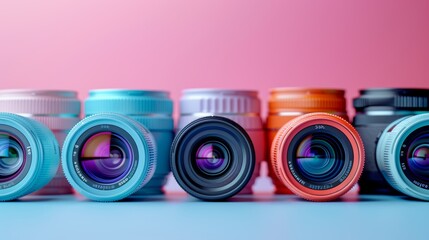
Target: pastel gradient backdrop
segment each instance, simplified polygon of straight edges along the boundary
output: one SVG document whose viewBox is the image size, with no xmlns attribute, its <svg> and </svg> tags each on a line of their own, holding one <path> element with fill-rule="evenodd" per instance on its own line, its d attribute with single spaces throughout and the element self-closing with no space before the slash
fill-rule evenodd
<svg viewBox="0 0 429 240">
<path fill-rule="evenodd" d="M 281 86 L 332 87 L 348 89 L 348 98 L 356 96 L 359 88 L 389 86 L 402 87 L 429 87 L 429 1 L 425 0 L 328 0 L 324 1 L 294 0 L 133 0 L 124 1 L 104 0 L 48 0 L 38 1 L 22 0 L 10 1 L 0 1 L 0 88 L 30 88 L 71 89 L 79 91 L 81 99 L 85 98 L 89 89 L 100 88 L 136 88 L 169 90 L 176 101 L 182 89 L 193 87 L 216 87 L 258 89 L 264 101 L 270 88 Z"/>
</svg>

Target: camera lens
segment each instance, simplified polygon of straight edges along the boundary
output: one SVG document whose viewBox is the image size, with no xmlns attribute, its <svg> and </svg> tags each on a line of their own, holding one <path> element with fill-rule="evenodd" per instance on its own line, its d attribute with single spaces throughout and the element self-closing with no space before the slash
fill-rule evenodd
<svg viewBox="0 0 429 240">
<path fill-rule="evenodd" d="M 344 119 L 335 115 L 324 113 L 313 113 L 299 116 L 285 124 L 278 132 L 274 139 L 271 153 L 272 167 L 277 175 L 278 179 L 289 189 L 294 193 L 306 199 L 314 201 L 327 201 L 335 199 L 341 196 L 350 190 L 357 182 L 363 169 L 364 161 L 364 153 L 363 144 L 356 130 Z"/>
<path fill-rule="evenodd" d="M 429 89 L 400 89 L 390 88 L 382 89 L 374 88 L 360 91 L 360 96 L 354 99 L 353 103 L 356 110 L 356 114 L 354 118 L 353 123 L 363 140 L 366 151 L 366 164 L 361 178 L 359 181 L 360 189 L 360 193 L 367 194 L 397 194 L 398 192 L 387 183 L 377 167 L 376 153 L 377 143 L 382 132 L 393 122 L 404 117 L 424 113 L 429 111 Z"/>
<path fill-rule="evenodd" d="M 70 183 L 77 192 L 92 200 L 99 201 L 116 201 L 127 197 L 134 193 L 147 184 L 153 176 L 156 166 L 156 146 L 155 141 L 151 133 L 140 123 L 124 115 L 109 113 L 97 114 L 87 117 L 81 121 L 72 129 L 67 137 L 63 147 L 62 158 L 62 163 L 65 174 Z"/>
<path fill-rule="evenodd" d="M 255 169 L 251 179 L 246 187 L 242 190 L 241 194 L 248 194 L 252 193 L 252 187 L 260 171 L 260 165 L 266 154 L 266 150 L 264 138 L 264 130 L 262 120 L 260 114 L 260 102 L 257 91 L 217 89 L 186 89 L 183 93 L 180 103 L 180 116 L 178 124 L 178 130 L 180 130 L 193 121 L 199 118 L 207 116 L 221 116 L 233 120 L 246 130 L 247 133 L 250 137 L 255 148 L 256 162 Z"/>
<path fill-rule="evenodd" d="M 318 112 L 324 112 L 337 115 L 347 120 L 348 118 L 346 110 L 346 100 L 344 96 L 344 90 L 334 89 L 323 89 L 301 88 L 276 88 L 270 91 L 268 110 L 268 115 L 266 124 L 267 132 L 267 144 L 270 149 L 277 133 L 281 127 L 296 117 L 309 113 Z M 270 157 L 268 157 L 269 165 L 269 176 L 271 177 L 276 188 L 276 193 L 281 194 L 289 194 L 293 192 L 286 188 L 280 179 L 278 179 L 272 166 Z"/>
<path fill-rule="evenodd" d="M 45 126 L 37 121 L 14 114 L 8 113 L 0 113 L 0 201 L 13 200 L 34 192 L 45 186 L 54 176 L 58 168 L 59 162 L 59 145 L 52 132 Z"/>
<path fill-rule="evenodd" d="M 118 89 L 101 89 L 90 91 L 88 99 L 85 102 L 85 115 L 88 116 L 101 113 L 114 113 L 123 115 L 131 118 L 144 126 L 152 135 L 155 142 L 157 154 L 157 166 L 154 175 L 146 185 L 141 189 L 134 193 L 135 196 L 141 196 L 151 194 L 162 194 L 162 188 L 166 181 L 166 177 L 170 171 L 170 166 L 169 153 L 174 134 L 174 125 L 172 115 L 173 107 L 173 103 L 169 96 L 169 92 L 159 91 L 154 91 Z"/>
<path fill-rule="evenodd" d="M 376 153 L 377 159 L 377 164 L 383 176 L 392 187 L 398 191 L 409 196 L 423 200 L 429 200 L 429 114 L 420 114 L 418 115 L 405 117 L 395 121 L 388 126 L 383 132 L 377 145 Z"/>
<path fill-rule="evenodd" d="M 213 116 L 211 117 L 203 117 L 193 121 L 182 129 L 177 135 L 173 142 L 171 150 L 171 161 L 172 171 L 179 185 L 187 192 L 193 196 L 205 200 L 212 201 L 223 200 L 231 197 L 238 193 L 247 185 L 251 178 L 254 170 L 255 162 L 255 157 L 253 145 L 251 139 L 243 128 L 235 122 L 223 117 Z"/>
<path fill-rule="evenodd" d="M 0 90 L 0 112 L 8 112 L 13 113 L 39 121 L 48 127 L 54 134 L 60 145 L 62 145 L 68 132 L 75 124 L 79 122 L 80 108 L 80 102 L 77 98 L 77 93 L 72 91 L 37 90 Z M 72 193 L 72 188 L 65 178 L 62 169 L 59 168 L 54 178 L 42 189 L 35 194 L 68 194 Z"/>
</svg>

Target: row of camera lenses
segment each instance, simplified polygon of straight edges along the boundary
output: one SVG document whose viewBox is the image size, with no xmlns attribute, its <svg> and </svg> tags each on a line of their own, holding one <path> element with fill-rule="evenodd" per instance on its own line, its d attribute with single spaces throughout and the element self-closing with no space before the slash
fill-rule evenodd
<svg viewBox="0 0 429 240">
<path fill-rule="evenodd" d="M 223 200 L 240 193 L 251 193 L 262 160 L 266 158 L 269 164 L 269 173 L 279 194 L 294 193 L 306 199 L 317 201 L 326 201 L 336 199 L 347 192 L 359 181 L 361 193 L 401 193 L 420 199 L 429 201 L 429 89 L 369 89 L 361 91 L 361 96 L 353 100 L 356 113 L 352 126 L 347 120 L 346 103 L 343 90 L 279 88 L 271 91 L 269 101 L 269 111 L 265 128 L 260 115 L 260 102 L 256 91 L 242 91 L 207 89 L 185 90 L 180 103 L 180 115 L 177 132 L 174 137 L 173 104 L 167 92 L 131 90 L 92 90 L 85 102 L 85 118 L 79 122 L 80 103 L 74 92 L 10 90 L 0 90 L 0 175 L 0 200 L 12 200 L 34 192 L 41 194 L 61 194 L 73 192 L 71 186 L 78 192 L 90 199 L 98 201 L 115 201 L 131 196 L 141 196 L 161 193 L 167 175 L 171 170 L 179 185 L 188 193 L 203 200 Z M 59 144 L 63 146 L 61 153 L 62 167 L 70 186 L 58 168 L 60 160 Z"/>
</svg>

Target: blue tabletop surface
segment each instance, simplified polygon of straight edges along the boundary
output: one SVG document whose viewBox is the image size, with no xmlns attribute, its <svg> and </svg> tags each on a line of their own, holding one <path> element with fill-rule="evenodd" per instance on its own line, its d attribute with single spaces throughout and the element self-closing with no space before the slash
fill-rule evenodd
<svg viewBox="0 0 429 240">
<path fill-rule="evenodd" d="M 188 239 L 341 239 L 429 239 L 428 224 L 429 203 L 397 196 L 349 195 L 336 202 L 315 203 L 302 200 L 295 196 L 258 195 L 254 196 L 248 195 L 238 196 L 226 202 L 203 202 L 184 195 L 168 195 L 164 196 L 156 196 L 111 203 L 101 203 L 88 201 L 78 196 L 29 196 L 17 201 L 0 203 L 1 222 L 0 227 L 0 239 Z"/>
</svg>

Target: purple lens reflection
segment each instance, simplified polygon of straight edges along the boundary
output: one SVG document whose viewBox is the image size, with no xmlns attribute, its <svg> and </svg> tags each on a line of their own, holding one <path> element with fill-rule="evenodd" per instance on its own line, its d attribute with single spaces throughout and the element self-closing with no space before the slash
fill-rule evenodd
<svg viewBox="0 0 429 240">
<path fill-rule="evenodd" d="M 129 172 L 133 164 L 133 153 L 130 144 L 124 138 L 117 134 L 110 132 L 101 132 L 92 136 L 87 140 L 86 140 L 81 152 L 79 160 L 84 171 L 87 175 L 95 181 L 104 184 L 110 184 L 115 183 L 123 179 Z"/>
<path fill-rule="evenodd" d="M 210 175 L 217 175 L 222 173 L 226 169 L 229 164 L 229 156 L 227 148 L 223 144 L 216 142 L 209 142 L 200 146 L 197 151 L 195 157 L 198 168 L 204 173 Z"/>
<path fill-rule="evenodd" d="M 408 156 L 407 160 L 409 168 L 413 173 L 421 179 L 425 181 L 429 181 L 429 134 L 424 134 L 415 139 L 411 144 L 408 152 Z"/>
<path fill-rule="evenodd" d="M 16 138 L 7 133 L 0 133 L 0 177 L 1 181 L 8 181 L 19 175 L 19 174 L 23 168 L 25 161 L 25 156 L 22 145 Z"/>
</svg>

